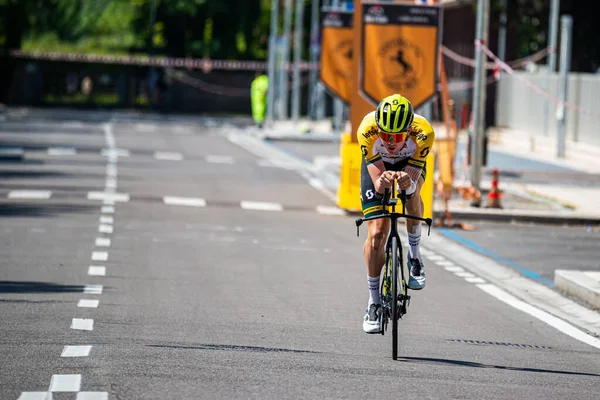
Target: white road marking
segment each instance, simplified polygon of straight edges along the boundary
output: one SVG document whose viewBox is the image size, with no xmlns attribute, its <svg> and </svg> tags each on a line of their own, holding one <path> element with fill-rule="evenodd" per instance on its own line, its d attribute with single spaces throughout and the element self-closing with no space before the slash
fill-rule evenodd
<svg viewBox="0 0 600 400">
<path fill-rule="evenodd" d="M 206 202 L 204 199 L 200 198 L 176 197 L 177 196 L 164 196 L 163 199 L 164 203 L 168 205 L 192 206 L 197 207 L 206 207 Z"/>
<path fill-rule="evenodd" d="M 156 130 L 156 126 L 151 124 L 144 124 L 138 123 L 136 124 L 135 125 L 135 130 L 139 132 L 144 132 L 146 133 L 153 132 Z"/>
<path fill-rule="evenodd" d="M 51 392 L 22 392 L 20 396 L 17 400 L 52 400 L 52 397 Z"/>
<path fill-rule="evenodd" d="M 246 201 L 240 201 L 241 208 L 248 210 L 274 211 L 282 211 L 283 209 L 282 205 L 277 203 L 262 202 Z"/>
<path fill-rule="evenodd" d="M 433 261 L 437 263 L 443 261 L 449 261 L 444 257 L 439 255 L 433 254 L 435 255 L 430 255 L 428 258 Z"/>
<path fill-rule="evenodd" d="M 83 293 L 88 294 L 102 294 L 103 289 L 103 285 L 85 285 L 83 291 Z"/>
<path fill-rule="evenodd" d="M 337 207 L 325 206 L 317 206 L 316 209 L 318 213 L 326 215 L 345 215 L 345 211 Z"/>
<path fill-rule="evenodd" d="M 78 345 L 76 346 L 64 346 L 63 350 L 61 354 L 61 357 L 84 357 L 88 356 L 93 346 L 89 345 Z"/>
<path fill-rule="evenodd" d="M 105 187 L 108 189 L 116 189 L 117 187 L 117 182 L 115 178 L 109 177 L 108 177 L 105 182 Z"/>
<path fill-rule="evenodd" d="M 102 156 L 106 156 L 110 158 L 115 159 L 119 157 L 127 157 L 131 156 L 129 150 L 125 149 L 115 148 L 110 148 L 108 149 L 103 149 L 101 150 L 101 154 Z"/>
<path fill-rule="evenodd" d="M 109 399 L 108 394 L 108 392 L 78 392 L 76 398 L 76 400 L 107 400 Z"/>
<path fill-rule="evenodd" d="M 109 164 L 106 169 L 106 175 L 109 177 L 113 177 L 113 178 L 117 176 L 117 170 L 116 166 Z"/>
<path fill-rule="evenodd" d="M 484 278 L 477 277 L 469 277 L 465 278 L 465 280 L 470 283 L 479 284 L 483 284 L 487 282 L 483 279 Z"/>
<path fill-rule="evenodd" d="M 111 225 L 100 224 L 98 229 L 100 233 L 113 233 L 113 226 Z"/>
<path fill-rule="evenodd" d="M 96 238 L 95 243 L 96 246 L 101 247 L 109 247 L 111 243 L 111 239 L 107 238 Z"/>
<path fill-rule="evenodd" d="M 77 154 L 77 150 L 75 148 L 71 147 L 51 147 L 47 149 L 47 153 L 48 155 L 57 156 L 76 155 Z"/>
<path fill-rule="evenodd" d="M 104 206 L 101 208 L 101 212 L 104 213 L 114 213 L 114 207 L 112 206 Z"/>
<path fill-rule="evenodd" d="M 100 223 L 105 224 L 113 224 L 114 222 L 114 218 L 111 216 L 100 216 L 99 221 Z"/>
<path fill-rule="evenodd" d="M 596 348 L 600 349 L 600 339 L 594 337 L 582 331 L 570 324 L 552 315 L 521 300 L 492 284 L 478 284 L 477 287 L 507 304 L 536 318 L 564 333 L 580 341 Z"/>
<path fill-rule="evenodd" d="M 235 161 L 233 157 L 229 156 L 217 155 L 209 155 L 205 157 L 205 161 L 209 163 L 232 164 L 234 164 Z"/>
<path fill-rule="evenodd" d="M 465 271 L 464 268 L 457 266 L 448 266 L 444 268 L 446 271 L 453 272 L 463 272 Z"/>
<path fill-rule="evenodd" d="M 65 375 L 60 375 L 56 374 L 52 376 L 49 389 L 50 392 L 77 392 L 80 390 L 81 382 L 81 374 Z"/>
<path fill-rule="evenodd" d="M 472 278 L 476 276 L 475 274 L 468 272 L 455 272 L 455 275 L 464 278 Z"/>
<path fill-rule="evenodd" d="M 451 261 L 447 260 L 442 260 L 444 261 L 439 261 L 435 262 L 437 265 L 445 267 L 447 266 L 451 266 L 455 265 L 455 263 Z M 427 257 L 430 258 L 431 260 L 431 257 Z"/>
<path fill-rule="evenodd" d="M 183 160 L 183 156 L 181 153 L 175 152 L 166 152 L 158 151 L 154 153 L 154 158 L 158 160 L 176 161 L 180 161 Z"/>
<path fill-rule="evenodd" d="M 80 299 L 77 306 L 79 307 L 86 308 L 97 308 L 99 304 L 99 300 L 85 299 Z"/>
<path fill-rule="evenodd" d="M 94 323 L 93 319 L 72 318 L 72 323 L 70 327 L 71 329 L 80 330 L 93 330 L 93 323 Z"/>
<path fill-rule="evenodd" d="M 106 268 L 103 266 L 90 266 L 88 269 L 88 275 L 93 276 L 105 276 L 106 272 Z"/>
<path fill-rule="evenodd" d="M 103 128 L 105 135 L 105 139 L 107 144 L 109 148 L 114 148 L 116 145 L 115 139 L 114 137 L 113 128 L 112 124 L 108 123 L 106 123 L 103 127 Z"/>
<path fill-rule="evenodd" d="M 108 252 L 92 252 L 91 259 L 94 261 L 106 261 L 108 258 Z"/>
<path fill-rule="evenodd" d="M 100 200 L 105 201 L 107 200 L 115 202 L 128 202 L 130 199 L 130 195 L 126 193 L 121 193 L 103 192 L 94 191 L 88 192 L 87 199 L 90 200 Z"/>
<path fill-rule="evenodd" d="M 104 199 L 103 202 L 104 205 L 113 206 L 115 205 L 115 201 L 111 199 Z"/>
<path fill-rule="evenodd" d="M 50 199 L 52 193 L 51 191 L 35 190 L 15 190 L 8 193 L 8 198 L 11 199 Z"/>
</svg>

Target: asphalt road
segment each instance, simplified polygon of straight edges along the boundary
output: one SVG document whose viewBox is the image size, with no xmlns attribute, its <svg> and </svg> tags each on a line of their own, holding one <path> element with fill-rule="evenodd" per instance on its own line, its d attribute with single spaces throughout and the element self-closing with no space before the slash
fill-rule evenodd
<svg viewBox="0 0 600 400">
<path fill-rule="evenodd" d="M 25 160 L 0 163 L 1 252 L 0 265 L 0 398 L 31 400 L 51 389 L 55 399 L 79 399 L 296 398 L 508 398 L 532 399 L 594 398 L 600 389 L 600 351 L 501 301 L 428 259 L 428 287 L 414 295 L 408 316 L 400 323 L 403 334 L 399 361 L 391 361 L 391 335 L 367 335 L 362 332 L 362 318 L 368 295 L 361 250 L 365 231 L 357 239 L 352 218 L 318 213 L 317 206 L 334 206 L 330 200 L 312 187 L 295 171 L 270 165 L 270 153 L 242 148 L 226 138 L 226 129 L 159 124 L 69 125 L 54 123 L 33 127 L 25 123 L 0 125 L 0 144 L 24 147 Z"/>
</svg>

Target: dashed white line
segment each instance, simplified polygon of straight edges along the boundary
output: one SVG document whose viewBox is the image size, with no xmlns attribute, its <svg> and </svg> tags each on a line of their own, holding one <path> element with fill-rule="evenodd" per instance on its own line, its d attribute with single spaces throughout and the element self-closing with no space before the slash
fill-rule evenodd
<svg viewBox="0 0 600 400">
<path fill-rule="evenodd" d="M 464 279 L 469 283 L 480 284 L 486 283 L 486 282 L 483 278 L 477 277 L 468 277 Z"/>
<path fill-rule="evenodd" d="M 110 206 L 114 206 L 116 202 L 115 201 L 114 199 L 104 199 L 103 202 L 104 205 Z M 113 209 L 114 211 L 114 208 Z"/>
<path fill-rule="evenodd" d="M 278 203 L 261 202 L 247 201 L 240 201 L 241 208 L 248 210 L 274 211 L 282 211 L 283 209 L 282 205 Z"/>
<path fill-rule="evenodd" d="M 451 261 L 447 260 L 440 260 L 442 261 L 437 261 L 436 264 L 443 267 L 447 266 L 451 266 L 455 265 L 455 263 Z"/>
<path fill-rule="evenodd" d="M 90 266 L 88 269 L 88 275 L 93 276 L 105 276 L 106 272 L 106 268 L 103 266 Z"/>
<path fill-rule="evenodd" d="M 77 150 L 75 148 L 71 147 L 51 147 L 47 149 L 47 154 L 53 156 L 60 156 L 75 155 L 77 154 Z"/>
<path fill-rule="evenodd" d="M 51 191 L 35 190 L 16 190 L 8 192 L 8 199 L 44 199 L 46 200 L 51 198 L 52 193 Z"/>
<path fill-rule="evenodd" d="M 154 158 L 158 160 L 177 161 L 179 161 L 183 160 L 183 156 L 181 153 L 175 152 L 162 152 L 158 151 L 154 153 Z"/>
<path fill-rule="evenodd" d="M 49 389 L 50 392 L 77 392 L 80 390 L 81 382 L 81 374 L 64 375 L 60 375 L 56 374 L 52 376 Z"/>
<path fill-rule="evenodd" d="M 102 294 L 103 290 L 103 285 L 85 285 L 83 289 L 83 293 L 88 294 Z"/>
<path fill-rule="evenodd" d="M 20 396 L 17 400 L 52 400 L 52 397 L 50 392 L 22 392 Z"/>
<path fill-rule="evenodd" d="M 442 261 L 447 261 L 447 259 L 439 255 L 435 254 L 428 256 L 429 259 L 437 263 L 437 262 Z"/>
<path fill-rule="evenodd" d="M 116 179 L 112 177 L 108 177 L 105 182 L 105 187 L 108 189 L 116 189 L 117 187 L 117 181 Z"/>
<path fill-rule="evenodd" d="M 103 149 L 101 150 L 101 154 L 102 156 L 106 156 L 110 158 L 115 159 L 118 157 L 127 157 L 131 156 L 129 150 L 125 149 L 115 148 L 110 148 L 108 149 Z"/>
<path fill-rule="evenodd" d="M 76 400 L 108 400 L 108 392 L 79 392 L 78 394 L 77 392 Z"/>
<path fill-rule="evenodd" d="M 200 198 L 174 197 L 176 196 L 164 196 L 163 199 L 164 203 L 168 205 L 194 206 L 195 207 L 206 207 L 206 202 L 204 199 Z"/>
<path fill-rule="evenodd" d="M 235 160 L 234 158 L 230 156 L 218 155 L 210 155 L 206 156 L 205 161 L 209 163 L 230 164 L 234 164 Z"/>
<path fill-rule="evenodd" d="M 93 323 L 94 323 L 93 319 L 73 318 L 72 323 L 70 327 L 71 329 L 80 330 L 93 330 Z"/>
<path fill-rule="evenodd" d="M 321 214 L 328 215 L 345 215 L 345 211 L 337 207 L 325 206 L 321 206 L 321 205 L 316 207 L 317 212 Z"/>
<path fill-rule="evenodd" d="M 64 346 L 63 350 L 61 354 L 61 357 L 84 357 L 88 356 L 93 346 L 89 345 L 74 345 L 72 346 Z"/>
<path fill-rule="evenodd" d="M 107 238 L 96 238 L 95 243 L 96 246 L 101 247 L 109 247 L 111 244 L 111 239 Z"/>
<path fill-rule="evenodd" d="M 113 233 L 113 226 L 111 225 L 100 224 L 98 229 L 100 233 Z"/>
<path fill-rule="evenodd" d="M 128 202 L 130 199 L 130 195 L 126 193 L 102 192 L 91 191 L 93 192 L 88 192 L 87 199 L 90 200 L 113 201 L 111 202 Z"/>
<path fill-rule="evenodd" d="M 106 166 L 106 175 L 109 177 L 113 177 L 113 178 L 117 176 L 117 169 L 114 165 L 110 164 Z"/>
<path fill-rule="evenodd" d="M 100 223 L 105 224 L 113 224 L 114 222 L 114 218 L 111 216 L 100 216 L 99 221 Z"/>
<path fill-rule="evenodd" d="M 114 206 L 104 206 L 101 208 L 101 212 L 103 213 L 107 213 L 111 214 L 114 213 Z"/>
<path fill-rule="evenodd" d="M 463 272 L 465 271 L 464 268 L 457 266 L 448 266 L 444 268 L 444 269 L 449 272 Z"/>
<path fill-rule="evenodd" d="M 477 287 L 507 304 L 536 318 L 542 321 L 560 331 L 580 341 L 600 349 L 600 339 L 594 337 L 578 329 L 572 325 L 552 315 L 521 300 L 492 284 L 478 284 Z"/>
<path fill-rule="evenodd" d="M 106 261 L 108 258 L 108 252 L 92 252 L 91 259 L 94 261 Z"/>
<path fill-rule="evenodd" d="M 472 278 L 476 276 L 475 274 L 468 272 L 455 272 L 455 275 L 459 277 L 466 278 Z"/>
<path fill-rule="evenodd" d="M 77 306 L 79 307 L 86 308 L 97 308 L 99 304 L 99 300 L 85 299 L 80 299 Z"/>
</svg>

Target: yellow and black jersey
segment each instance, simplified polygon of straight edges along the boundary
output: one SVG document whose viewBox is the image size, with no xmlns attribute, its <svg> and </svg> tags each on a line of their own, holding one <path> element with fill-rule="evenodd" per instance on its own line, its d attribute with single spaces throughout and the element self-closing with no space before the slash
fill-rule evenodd
<svg viewBox="0 0 600 400">
<path fill-rule="evenodd" d="M 375 112 L 371 112 L 364 117 L 357 131 L 357 139 L 364 157 L 367 165 L 375 162 L 381 159 L 386 163 L 391 164 L 403 163 L 421 169 L 425 167 L 426 159 L 433 145 L 435 138 L 435 133 L 430 123 L 421 115 L 415 114 L 408 137 L 402 149 L 395 154 L 389 154 L 383 141 L 380 137 L 378 128 L 375 119 Z"/>
</svg>

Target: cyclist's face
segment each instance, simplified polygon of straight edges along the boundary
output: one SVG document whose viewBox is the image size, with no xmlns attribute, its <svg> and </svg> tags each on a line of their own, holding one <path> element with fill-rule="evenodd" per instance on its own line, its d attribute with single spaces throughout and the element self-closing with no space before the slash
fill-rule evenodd
<svg viewBox="0 0 600 400">
<path fill-rule="evenodd" d="M 393 154 L 402 149 L 407 136 L 410 132 L 410 127 L 407 132 L 398 133 L 396 134 L 392 134 L 380 131 L 380 136 L 386 147 L 387 151 L 391 154 Z"/>
</svg>

